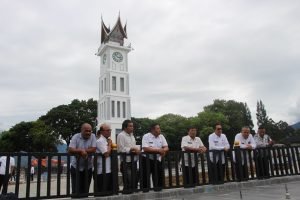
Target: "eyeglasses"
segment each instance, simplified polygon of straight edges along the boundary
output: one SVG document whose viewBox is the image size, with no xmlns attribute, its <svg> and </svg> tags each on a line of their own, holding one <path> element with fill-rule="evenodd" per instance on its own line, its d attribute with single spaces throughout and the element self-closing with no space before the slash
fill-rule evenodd
<svg viewBox="0 0 300 200">
<path fill-rule="evenodd" d="M 217 130 L 222 130 L 222 128 L 217 128 Z"/>
</svg>

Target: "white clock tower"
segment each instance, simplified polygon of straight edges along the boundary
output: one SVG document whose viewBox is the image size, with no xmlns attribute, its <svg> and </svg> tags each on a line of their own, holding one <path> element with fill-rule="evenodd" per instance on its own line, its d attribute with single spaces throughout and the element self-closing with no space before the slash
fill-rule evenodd
<svg viewBox="0 0 300 200">
<path fill-rule="evenodd" d="M 101 18 L 101 44 L 96 55 L 101 57 L 100 67 L 99 88 L 98 115 L 98 129 L 101 123 L 105 123 L 110 124 L 112 130 L 111 137 L 114 143 L 116 141 L 116 135 L 121 132 L 122 122 L 126 119 L 131 119 L 131 109 L 129 91 L 129 84 L 128 61 L 128 54 L 131 50 L 130 45 L 124 47 L 124 38 L 127 38 L 126 24 L 123 28 L 120 17 L 112 29 L 108 28 Z"/>
</svg>

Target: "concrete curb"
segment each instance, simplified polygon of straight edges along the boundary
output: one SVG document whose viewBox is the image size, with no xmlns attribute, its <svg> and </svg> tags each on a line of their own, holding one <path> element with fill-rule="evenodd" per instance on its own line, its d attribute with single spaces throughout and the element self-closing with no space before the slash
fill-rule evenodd
<svg viewBox="0 0 300 200">
<path fill-rule="evenodd" d="M 94 197 L 86 198 L 84 199 L 97 200 L 133 200 L 156 199 L 174 199 L 176 198 L 181 200 L 182 196 L 195 194 L 202 193 L 210 193 L 220 191 L 226 191 L 231 190 L 242 189 L 256 186 L 260 186 L 274 184 L 278 184 L 296 181 L 300 181 L 300 175 L 292 175 L 294 176 L 280 177 L 276 177 L 268 179 L 260 180 L 252 180 L 245 182 L 231 182 L 220 185 L 207 185 L 199 186 L 192 188 L 182 188 L 166 189 L 159 192 L 155 192 L 151 191 L 147 193 L 140 192 L 132 194 L 127 195 L 121 194 L 113 196 L 103 197 Z"/>
</svg>

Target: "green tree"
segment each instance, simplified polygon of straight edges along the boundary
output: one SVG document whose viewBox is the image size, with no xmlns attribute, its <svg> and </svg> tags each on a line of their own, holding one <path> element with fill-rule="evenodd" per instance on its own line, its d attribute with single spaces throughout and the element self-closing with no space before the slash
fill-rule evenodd
<svg viewBox="0 0 300 200">
<path fill-rule="evenodd" d="M 11 152 L 15 151 L 15 146 L 14 146 L 15 144 L 11 142 L 12 140 L 11 133 L 8 131 L 3 131 L 0 136 L 0 152 Z"/>
<path fill-rule="evenodd" d="M 69 144 L 71 138 L 74 133 L 80 132 L 80 128 L 83 123 L 88 123 L 95 127 L 96 126 L 97 108 L 97 101 L 92 99 L 79 101 L 78 99 L 74 99 L 71 104 L 65 105 L 61 105 L 51 109 L 46 115 L 40 117 L 41 120 L 45 122 L 46 125 L 50 126 L 53 132 L 56 136 L 60 137 L 64 140 Z"/>
<path fill-rule="evenodd" d="M 233 100 L 225 101 L 227 100 L 222 100 L 216 99 L 218 100 L 214 100 L 214 103 L 210 105 L 204 107 L 204 111 L 214 112 L 221 113 L 225 116 L 228 121 L 228 130 L 225 126 L 224 131 L 227 135 L 229 142 L 233 142 L 235 135 L 240 132 L 242 127 L 245 126 L 249 126 L 252 132 L 253 132 L 253 127 L 254 127 L 252 119 L 250 110 L 247 105 L 246 103 L 241 102 L 237 102 Z"/>
<path fill-rule="evenodd" d="M 256 115 L 257 121 L 257 125 L 259 126 L 263 125 L 264 126 L 268 124 L 270 122 L 268 117 L 267 114 L 265 107 L 262 101 L 260 100 L 261 101 L 257 101 L 257 107 L 256 111 L 257 109 Z"/>
<path fill-rule="evenodd" d="M 56 151 L 56 146 L 59 142 L 56 136 L 52 134 L 50 128 L 46 126 L 43 122 L 39 120 L 35 122 L 21 122 L 17 124 L 7 131 L 1 134 L 0 141 L 0 151 L 18 152 L 19 151 L 33 152 L 48 151 Z"/>
<path fill-rule="evenodd" d="M 160 125 L 162 132 L 166 138 L 170 150 L 180 150 L 181 148 L 181 138 L 185 135 L 187 134 L 187 130 L 190 124 L 189 120 L 187 118 L 180 115 L 174 114 L 165 114 L 155 120 Z"/>
<path fill-rule="evenodd" d="M 135 134 L 137 144 L 141 145 L 141 141 L 144 134 L 148 133 L 150 131 L 149 129 L 150 125 L 154 122 L 154 120 L 147 118 L 136 118 L 132 117 L 131 120 L 133 122 L 134 126 L 134 136 Z"/>
<path fill-rule="evenodd" d="M 227 133 L 227 130 L 229 130 L 229 127 L 228 120 L 225 115 L 219 112 L 205 111 L 201 112 L 200 111 L 196 117 L 191 117 L 189 120 L 191 124 L 191 125 L 196 127 L 200 133 L 200 135 L 198 134 L 202 141 L 207 147 L 208 145 L 208 135 L 214 132 L 215 125 L 217 122 L 221 123 L 225 133 Z"/>
<path fill-rule="evenodd" d="M 279 142 L 290 136 L 295 135 L 295 132 L 293 128 L 288 125 L 288 123 L 281 120 L 279 122 L 275 122 L 273 119 L 268 117 L 267 112 L 265 108 L 265 106 L 261 100 L 257 102 L 257 111 L 256 115 L 257 119 L 257 125 L 259 126 L 261 125 L 265 127 L 267 134 L 269 134 L 274 141 Z"/>
<path fill-rule="evenodd" d="M 30 129 L 29 134 L 32 139 L 32 151 L 37 152 L 50 152 L 57 151 L 56 146 L 59 142 L 60 143 L 59 139 L 55 133 L 53 132 L 51 128 L 44 123 L 44 121 L 40 120 L 36 120 L 38 121 L 33 122 L 33 127 Z"/>
</svg>

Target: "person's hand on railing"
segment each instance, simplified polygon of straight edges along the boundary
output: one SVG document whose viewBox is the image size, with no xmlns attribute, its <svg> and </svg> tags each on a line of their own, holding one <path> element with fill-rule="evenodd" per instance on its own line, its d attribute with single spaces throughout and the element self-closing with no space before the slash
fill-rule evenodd
<svg viewBox="0 0 300 200">
<path fill-rule="evenodd" d="M 108 137 L 107 140 L 108 146 L 112 146 L 112 141 L 110 137 Z"/>
<path fill-rule="evenodd" d="M 80 156 L 85 159 L 88 157 L 88 154 L 83 148 L 80 153 Z"/>
<path fill-rule="evenodd" d="M 199 153 L 205 153 L 207 150 L 207 148 L 203 146 L 204 147 L 199 147 L 198 152 Z"/>
<path fill-rule="evenodd" d="M 158 150 L 159 153 L 162 157 L 166 155 L 166 151 L 162 148 Z"/>
<path fill-rule="evenodd" d="M 224 150 L 225 152 L 229 151 L 229 148 L 225 147 L 224 146 Z"/>
<path fill-rule="evenodd" d="M 140 149 L 136 148 L 137 147 L 132 147 L 130 150 L 131 152 L 137 155 L 139 155 L 141 153 Z"/>
<path fill-rule="evenodd" d="M 274 144 L 273 140 L 270 140 L 268 143 L 269 146 L 272 146 Z"/>
</svg>

